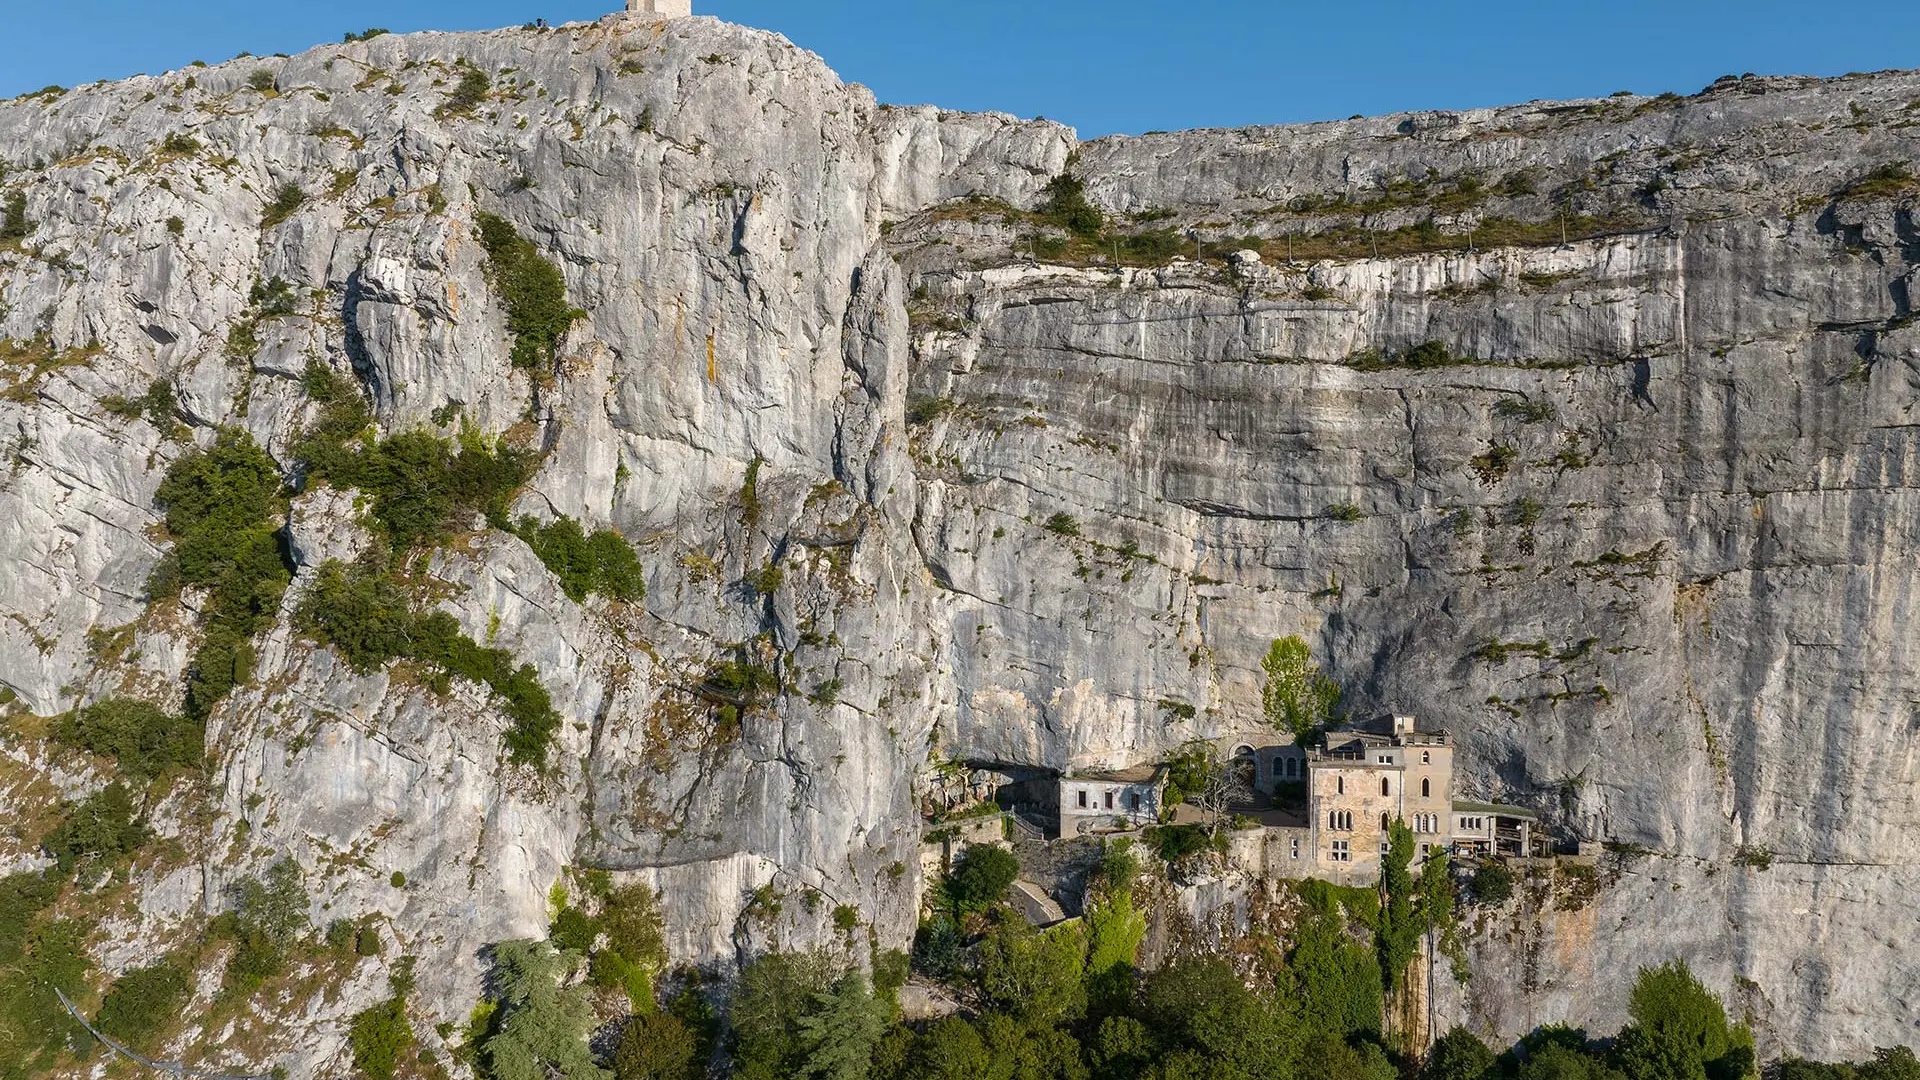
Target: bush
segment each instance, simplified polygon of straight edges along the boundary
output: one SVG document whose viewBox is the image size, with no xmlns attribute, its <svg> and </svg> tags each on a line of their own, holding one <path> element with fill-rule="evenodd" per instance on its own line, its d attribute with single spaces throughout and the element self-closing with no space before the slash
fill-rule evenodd
<svg viewBox="0 0 1920 1080">
<path fill-rule="evenodd" d="M 436 111 L 436 116 L 445 119 L 469 116 L 486 98 L 491 89 L 491 80 L 487 74 L 463 62 L 459 81 Z"/>
<path fill-rule="evenodd" d="M 357 929 L 353 921 L 342 918 L 334 920 L 328 924 L 323 937 L 326 948 L 336 952 L 346 952 L 354 949 L 357 945 Z"/>
<path fill-rule="evenodd" d="M 352 43 L 365 42 L 390 33 L 386 28 L 370 28 L 357 34 L 350 32 L 345 33 L 343 37 L 343 43 Z"/>
<path fill-rule="evenodd" d="M 56 989 L 83 999 L 87 992 L 86 974 L 91 966 L 85 944 L 90 927 L 75 920 L 59 920 L 26 928 L 22 947 L 0 972 L 0 1048 L 0 1080 L 31 1080 L 56 1074 L 55 1062 L 68 1048 L 87 1038 L 83 1028 L 70 1016 L 55 994 Z"/>
<path fill-rule="evenodd" d="M 355 1066 L 373 1080 L 392 1080 L 396 1073 L 402 1052 L 412 1045 L 414 1036 L 406 1013 L 404 997 L 396 996 L 355 1015 L 351 1021 L 349 1041 Z"/>
<path fill-rule="evenodd" d="M 1477 903 L 1493 906 L 1504 904 L 1513 894 L 1514 878 L 1510 869 L 1503 863 L 1492 861 L 1484 861 L 1476 869 L 1472 877 L 1470 888 Z"/>
<path fill-rule="evenodd" d="M 0 243 L 19 241 L 27 237 L 32 231 L 26 216 L 27 197 L 23 191 L 17 191 L 10 194 L 0 208 Z"/>
<path fill-rule="evenodd" d="M 228 989 L 241 994 L 251 993 L 284 969 L 290 948 L 308 928 L 308 898 L 298 864 L 284 857 L 269 868 L 263 880 L 249 876 L 239 879 L 227 890 L 234 906 L 214 921 L 212 934 L 235 941 L 237 946 L 227 965 L 224 980 Z"/>
<path fill-rule="evenodd" d="M 117 780 L 72 808 L 66 817 L 44 840 L 44 846 L 63 873 L 71 871 L 80 859 L 97 857 L 112 861 L 136 851 L 150 837 L 144 821 L 136 819 L 133 797 L 125 785 Z"/>
<path fill-rule="evenodd" d="M 538 372 L 552 366 L 560 337 L 585 313 L 567 306 L 564 278 L 558 268 L 539 254 L 537 248 L 518 233 L 510 222 L 494 214 L 479 214 L 480 239 L 488 258 L 489 279 L 507 309 L 507 328 L 515 337 L 511 358 L 513 365 L 529 372 Z"/>
<path fill-rule="evenodd" d="M 265 93 L 275 90 L 276 86 L 276 75 L 271 69 L 261 68 L 250 73 L 247 80 L 247 86 L 254 91 Z"/>
<path fill-rule="evenodd" d="M 230 689 L 250 678 L 252 660 L 251 637 L 272 623 L 291 575 L 275 519 L 284 506 L 278 469 L 246 432 L 223 428 L 212 448 L 187 454 L 170 468 L 155 497 L 175 546 L 149 581 L 149 591 L 156 599 L 175 592 L 183 585 L 207 587 L 212 595 L 205 608 L 207 629 L 189 670 L 185 715 L 201 722 Z"/>
<path fill-rule="evenodd" d="M 354 932 L 353 939 L 354 951 L 357 956 L 368 957 L 380 955 L 383 951 L 383 940 L 377 927 L 369 924 L 361 926 Z"/>
<path fill-rule="evenodd" d="M 416 612 L 398 582 L 375 563 L 365 560 L 350 567 L 334 562 L 324 565 L 294 619 L 298 629 L 339 650 L 354 670 L 368 674 L 397 659 L 412 659 L 438 670 L 437 683 L 443 690 L 454 676 L 488 686 L 512 724 L 503 740 L 513 761 L 542 768 L 560 720 L 532 665 L 513 666 L 513 655 L 502 649 L 484 648 L 461 632 L 457 621 L 445 611 Z"/>
<path fill-rule="evenodd" d="M 273 199 L 265 209 L 261 224 L 262 229 L 272 228 L 291 218 L 305 202 L 305 193 L 297 184 L 287 183 L 276 189 Z"/>
<path fill-rule="evenodd" d="M 53 735 L 64 744 L 114 759 L 121 774 L 131 781 L 144 781 L 175 768 L 192 769 L 204 764 L 204 722 L 189 717 L 172 715 L 147 702 L 112 697 L 58 718 Z"/>
<path fill-rule="evenodd" d="M 1044 523 L 1044 528 L 1057 535 L 1068 537 L 1077 537 L 1081 535 L 1080 525 L 1074 516 L 1063 512 L 1056 512 Z"/>
<path fill-rule="evenodd" d="M 1104 218 L 1100 210 L 1086 200 L 1084 182 L 1070 173 L 1062 173 L 1051 180 L 1044 189 L 1047 196 L 1038 212 L 1043 219 L 1082 237 L 1093 238 L 1098 236 L 1104 224 Z"/>
<path fill-rule="evenodd" d="M 619 1080 L 691 1080 L 704 1073 L 704 1069 L 695 1069 L 700 1057 L 698 1039 L 679 1018 L 670 1013 L 654 1012 L 637 1016 L 622 1034 L 612 1062 L 615 1077 Z"/>
<path fill-rule="evenodd" d="M 186 968 L 169 960 L 164 960 L 152 966 L 131 970 L 118 977 L 105 995 L 94 1022 L 102 1031 L 137 1049 L 154 1049 L 157 1038 L 172 1027 L 192 994 L 192 976 Z"/>
<path fill-rule="evenodd" d="M 577 603 L 584 601 L 589 594 L 597 594 L 621 601 L 637 601 L 645 597 L 644 577 L 637 557 L 621 535 L 612 529 L 601 529 L 588 536 L 577 520 L 564 516 L 544 526 L 530 517 L 522 519 L 514 532 L 527 542 L 544 564 L 557 576 L 566 595 Z"/>
<path fill-rule="evenodd" d="M 1012 851 L 996 845 L 984 844 L 970 847 L 956 861 L 948 878 L 948 893 L 956 909 L 961 912 L 980 910 L 1000 902 L 1019 874 L 1019 861 Z"/>
</svg>

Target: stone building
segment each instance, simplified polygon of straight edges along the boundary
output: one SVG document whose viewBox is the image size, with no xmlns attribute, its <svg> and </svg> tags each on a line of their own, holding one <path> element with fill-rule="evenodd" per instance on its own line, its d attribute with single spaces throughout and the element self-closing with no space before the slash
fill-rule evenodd
<svg viewBox="0 0 1920 1080">
<path fill-rule="evenodd" d="M 1165 766 L 1149 765 L 1120 770 L 1071 770 L 1059 778 L 1057 785 L 1059 835 L 1063 838 L 1099 831 L 1114 831 L 1138 828 L 1157 823 L 1160 817 L 1166 774 Z"/>
<path fill-rule="evenodd" d="M 691 0 L 627 0 L 626 8 L 629 13 L 650 15 L 667 18 L 691 17 Z"/>
</svg>

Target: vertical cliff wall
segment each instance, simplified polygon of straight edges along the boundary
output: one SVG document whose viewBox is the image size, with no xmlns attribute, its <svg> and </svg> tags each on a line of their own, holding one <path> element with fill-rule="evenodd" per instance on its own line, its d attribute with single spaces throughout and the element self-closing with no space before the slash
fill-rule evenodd
<svg viewBox="0 0 1920 1080">
<path fill-rule="evenodd" d="M 1457 733 L 1467 789 L 1537 806 L 1563 835 L 1643 849 L 1577 908 L 1537 898 L 1479 929 L 1474 985 L 1441 995 L 1443 1016 L 1509 1034 L 1558 1018 L 1608 1027 L 1639 964 L 1677 954 L 1753 1013 L 1771 1047 L 1835 1054 L 1910 1039 L 1916 688 L 1907 661 L 1913 571 L 1914 185 L 1920 79 L 1736 80 L 1688 100 L 1639 98 L 1078 144 L 1055 124 L 883 107 L 780 38 L 707 20 L 620 20 L 560 30 L 388 37 L 0 103 L 0 193 L 24 192 L 31 235 L 0 253 L 0 449 L 0 681 L 42 717 L 118 692 L 176 701 L 201 600 L 150 606 L 143 583 L 163 550 L 152 496 L 168 465 L 223 425 L 245 428 L 288 469 L 294 435 L 318 416 L 302 377 L 312 363 L 357 380 L 386 430 L 509 435 L 545 455 L 516 511 L 617 527 L 641 549 L 646 603 L 573 602 L 523 541 L 481 527 L 426 560 L 434 601 L 475 638 L 534 664 L 564 719 L 549 773 L 503 766 L 500 715 L 476 686 L 439 694 L 401 670 L 360 676 L 290 623 L 319 565 L 367 544 L 354 493 L 315 488 L 296 498 L 286 530 L 296 578 L 251 679 L 213 717 L 214 791 L 157 808 L 172 854 L 147 861 L 99 953 L 110 970 L 147 958 L 219 906 L 224 884 L 287 853 L 307 867 L 317 918 L 379 916 L 398 950 L 420 955 L 425 1009 L 464 1021 L 488 942 L 544 931 L 547 891 L 568 864 L 606 867 L 660 886 L 677 957 L 722 964 L 770 946 L 837 942 L 827 912 L 852 904 L 884 945 L 904 942 L 917 911 L 915 778 L 932 754 L 1029 769 L 1148 760 L 1187 739 L 1257 725 L 1257 659 L 1275 635 L 1305 634 L 1358 711 L 1407 710 Z M 476 223 L 498 213 L 562 269 L 576 321 L 551 381 L 520 371 Z M 1134 241 L 1077 241 L 1027 213 L 1072 155 L 1090 196 Z M 744 649 L 778 673 L 776 700 L 725 726 L 700 688 L 708 670 Z M 97 788 L 103 776 L 25 736 L 8 746 L 10 799 Z M 307 1008 L 280 1048 L 313 1069 L 340 1052 L 339 1020 L 382 992 L 368 973 L 337 999 Z M 107 407 L 159 381 L 178 401 L 166 422 Z M 293 287 L 294 313 L 259 318 L 254 287 L 279 277 Z M 24 832 L 3 855 L 16 868 L 38 858 Z M 302 196 L 284 220 L 262 224 L 290 185 Z M 470 70 L 488 81 L 470 108 L 457 95 Z"/>
</svg>

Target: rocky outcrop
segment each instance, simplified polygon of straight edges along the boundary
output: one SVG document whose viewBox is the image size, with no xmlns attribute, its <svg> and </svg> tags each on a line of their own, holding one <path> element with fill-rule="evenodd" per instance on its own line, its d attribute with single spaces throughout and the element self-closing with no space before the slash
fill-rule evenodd
<svg viewBox="0 0 1920 1080">
<path fill-rule="evenodd" d="M 153 493 L 168 464 L 219 424 L 244 427 L 281 460 L 314 411 L 301 376 L 315 362 L 361 381 L 385 431 L 509 433 L 545 454 L 518 511 L 617 527 L 643 552 L 646 604 L 574 603 L 520 539 L 483 530 L 430 558 L 440 604 L 470 636 L 534 664 L 563 719 L 554 768 L 540 775 L 502 765 L 498 711 L 470 684 L 440 695 L 394 671 L 359 675 L 281 620 L 211 727 L 219 813 L 182 822 L 193 864 L 148 885 L 139 934 L 110 946 L 125 963 L 218 904 L 221 884 L 287 853 L 308 868 L 317 917 L 377 916 L 420 965 L 423 1010 L 464 1022 L 487 942 L 544 931 L 547 891 L 567 865 L 595 865 L 659 885 L 676 958 L 722 966 L 770 946 L 836 942 L 826 912 L 856 906 L 883 946 L 905 942 L 917 912 L 918 777 L 931 754 L 1012 770 L 1145 761 L 1191 737 L 1255 724 L 1258 658 L 1275 635 L 1307 635 L 1356 710 L 1411 710 L 1456 732 L 1473 790 L 1539 807 L 1562 834 L 1653 849 L 1580 913 L 1506 914 L 1473 940 L 1480 980 L 1437 1003 L 1448 1017 L 1509 1034 L 1550 1018 L 1611 1026 L 1637 966 L 1673 954 L 1748 996 L 1768 1047 L 1836 1054 L 1909 1038 L 1913 858 L 1900 839 L 1918 820 L 1906 603 L 1912 585 L 1915 189 L 1879 166 L 1915 160 L 1920 77 L 1734 81 L 1684 101 L 1640 98 L 1085 143 L 1049 123 L 883 107 L 780 38 L 715 21 L 616 19 L 547 31 L 394 36 L 0 103 L 1 188 L 25 191 L 32 235 L 0 258 L 0 338 L 8 339 L 0 496 L 0 681 L 43 716 L 113 692 L 174 693 L 193 639 L 193 599 L 149 611 L 143 581 L 160 556 Z M 550 384 L 518 370 L 476 222 L 501 214 L 563 270 L 576 321 Z M 1151 236 L 1122 252 L 1058 241 L 1024 212 L 1074 153 L 1093 201 Z M 289 514 L 290 613 L 320 564 L 365 546 L 353 493 L 314 489 Z M 705 671 L 743 647 L 778 672 L 779 703 L 728 728 L 698 691 Z M 384 992 L 364 977 L 282 1045 L 297 1073 L 338 1061 L 341 1018 Z M 159 382 L 179 403 L 173 421 L 107 407 Z M 255 286 L 287 281 L 293 312 L 263 313 Z M 477 103 L 454 94 L 469 70 L 490 80 Z M 768 564 L 783 571 L 770 596 L 746 583 Z"/>
</svg>

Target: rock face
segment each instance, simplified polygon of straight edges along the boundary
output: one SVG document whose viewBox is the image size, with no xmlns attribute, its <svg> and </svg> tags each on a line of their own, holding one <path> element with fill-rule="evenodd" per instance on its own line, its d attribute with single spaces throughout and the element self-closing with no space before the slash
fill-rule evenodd
<svg viewBox="0 0 1920 1080">
<path fill-rule="evenodd" d="M 0 194 L 24 191 L 31 236 L 0 256 L 4 480 L 0 480 L 0 682 L 42 716 L 113 693 L 175 694 L 194 636 L 192 609 L 147 610 L 159 477 L 187 447 L 179 431 L 107 406 L 161 381 L 195 441 L 238 425 L 280 458 L 315 411 L 300 377 L 311 362 L 360 379 L 385 430 L 513 432 L 546 453 L 519 510 L 617 527 L 642 548 L 645 609 L 573 603 L 525 543 L 493 531 L 432 555 L 429 570 L 466 633 L 535 664 L 565 723 L 549 774 L 502 767 L 499 717 L 476 686 L 441 695 L 390 674 L 360 675 L 281 621 L 210 728 L 221 806 L 192 866 L 150 882 L 118 966 L 218 905 L 222 884 L 289 853 L 308 869 L 317 918 L 384 915 L 435 1019 L 465 1021 L 488 942 L 545 932 L 547 890 L 569 864 L 614 869 L 660 887 L 676 959 L 726 965 L 768 947 L 833 943 L 832 908 L 858 907 L 883 946 L 905 943 L 918 911 L 918 781 L 932 754 L 1010 770 L 1149 761 L 1189 738 L 1258 726 L 1258 659 L 1274 636 L 1304 634 L 1360 714 L 1391 707 L 1455 731 L 1472 791 L 1537 806 L 1563 836 L 1649 848 L 1581 905 L 1502 912 L 1474 938 L 1475 983 L 1439 996 L 1444 1017 L 1510 1035 L 1551 1019 L 1611 1028 L 1639 965 L 1678 955 L 1752 1013 L 1768 1049 L 1835 1055 L 1914 1038 L 1916 757 L 1920 685 L 1909 669 L 1915 567 L 1916 187 L 1882 166 L 1920 157 L 1920 76 L 1734 81 L 1687 100 L 1640 98 L 1085 143 L 1050 123 L 882 106 L 779 37 L 702 19 L 620 19 L 547 31 L 394 36 L 0 103 Z M 548 386 L 517 370 L 475 221 L 501 214 L 562 269 L 578 320 Z M 1025 214 L 1074 154 L 1092 201 L 1152 237 L 1122 251 L 1035 239 Z M 353 493 L 312 490 L 289 515 L 290 613 L 320 563 L 366 547 Z M 779 660 L 780 703 L 726 732 L 688 686 L 741 643 Z M 299 1018 L 279 1053 L 297 1075 L 339 1064 L 342 1018 L 384 993 L 371 977 Z M 290 282 L 297 312 L 256 321 L 257 351 L 228 355 L 257 282 Z M 491 80 L 471 111 L 452 99 L 470 69 Z M 264 228 L 266 208 L 293 185 L 299 206 Z M 744 583 L 767 564 L 784 570 L 770 597 Z M 131 646 L 102 656 L 103 632 L 131 625 Z"/>
</svg>

